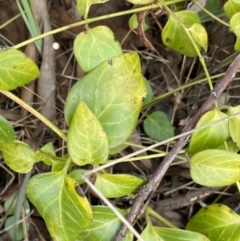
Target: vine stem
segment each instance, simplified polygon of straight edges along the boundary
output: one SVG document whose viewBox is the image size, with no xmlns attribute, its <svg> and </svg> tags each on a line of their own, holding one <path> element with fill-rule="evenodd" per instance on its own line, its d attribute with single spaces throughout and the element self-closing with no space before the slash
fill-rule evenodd
<svg viewBox="0 0 240 241">
<path fill-rule="evenodd" d="M 144 186 L 142 187 L 134 201 L 130 212 L 127 218 L 127 221 L 132 224 L 133 224 L 140 212 L 145 210 L 142 210 L 143 204 L 147 201 L 148 197 L 152 195 L 158 187 L 166 172 L 177 155 L 180 151 L 187 143 L 191 135 L 186 135 L 181 137 L 166 156 L 162 162 L 152 176 Z M 184 129 L 183 133 L 187 132 L 193 129 L 202 115 L 211 109 L 215 102 L 226 88 L 235 76 L 237 72 L 240 67 L 240 53 L 231 64 L 225 74 L 215 86 L 211 92 L 209 96 L 202 106 L 198 111 L 193 117 Z M 120 241 L 126 235 L 127 228 L 123 225 L 119 232 L 113 241 Z"/>
<path fill-rule="evenodd" d="M 78 26 L 85 25 L 94 22 L 107 19 L 121 16 L 139 12 L 149 10 L 155 9 L 159 8 L 159 4 L 153 4 L 151 5 L 147 5 L 143 7 L 133 9 L 105 15 L 93 18 L 86 19 L 82 21 L 78 22 L 59 28 L 53 30 L 40 35 L 25 41 L 14 46 L 12 47 L 17 49 L 22 47 L 37 40 L 41 39 L 47 36 L 55 34 Z M 166 2 L 166 5 L 169 5 L 180 2 L 183 2 L 183 0 L 174 0 Z"/>
</svg>

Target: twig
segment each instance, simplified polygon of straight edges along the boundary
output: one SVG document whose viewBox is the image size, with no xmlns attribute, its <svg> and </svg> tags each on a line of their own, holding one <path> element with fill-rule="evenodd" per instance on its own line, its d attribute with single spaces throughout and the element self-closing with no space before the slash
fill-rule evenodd
<svg viewBox="0 0 240 241">
<path fill-rule="evenodd" d="M 149 195 L 153 193 L 156 190 L 169 167 L 179 152 L 185 145 L 188 142 L 190 135 L 185 136 L 181 137 L 166 156 L 153 175 L 148 181 L 141 189 L 138 195 L 135 199 L 132 207 L 127 219 L 129 223 L 133 224 L 139 213 L 141 209 L 144 202 L 148 199 Z M 231 64 L 222 79 L 217 83 L 207 99 L 182 132 L 186 132 L 194 128 L 201 116 L 205 113 L 210 110 L 216 100 L 222 93 L 226 88 L 234 77 L 236 73 L 240 67 L 240 56 L 239 54 Z M 126 235 L 127 228 L 123 225 L 118 234 L 113 241 L 119 241 Z"/>
</svg>

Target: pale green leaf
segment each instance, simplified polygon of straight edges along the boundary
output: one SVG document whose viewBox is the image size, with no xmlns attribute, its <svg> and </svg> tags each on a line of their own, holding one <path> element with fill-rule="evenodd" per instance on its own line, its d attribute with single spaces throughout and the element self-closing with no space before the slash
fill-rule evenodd
<svg viewBox="0 0 240 241">
<path fill-rule="evenodd" d="M 165 113 L 160 111 L 156 111 L 149 115 L 147 115 L 147 117 L 144 121 L 144 130 L 149 137 L 153 139 L 158 141 L 162 141 L 172 137 L 174 136 L 174 131 L 169 118 Z"/>
<path fill-rule="evenodd" d="M 238 154 L 234 153 L 224 150 L 212 149 L 202 151 L 196 154 L 191 158 L 190 163 L 190 169 L 191 175 L 194 181 L 204 186 L 214 187 L 218 187 L 230 185 L 240 180 L 240 157 Z"/>
<path fill-rule="evenodd" d="M 10 90 L 15 89 L 24 85 L 32 81 L 38 77 L 39 75 L 39 70 L 35 63 L 29 58 L 28 58 L 21 52 L 15 49 L 10 48 L 6 50 L 0 50 L 0 89 L 3 90 Z"/>
<path fill-rule="evenodd" d="M 35 158 L 34 151 L 25 143 L 20 141 L 14 140 L 16 141 L 6 144 L 2 150 L 2 153 L 5 161 L 8 166 L 14 171 L 20 173 L 25 173 L 29 172 L 32 168 L 35 162 Z"/>
<path fill-rule="evenodd" d="M 142 101 L 146 94 L 146 89 L 142 75 L 139 57 L 137 53 L 133 52 L 122 55 L 105 62 L 85 76 L 73 86 L 68 95 L 64 111 L 67 123 L 70 124 L 74 113 L 77 106 L 81 101 L 85 102 L 88 107 L 98 119 L 107 135 L 109 143 L 109 147 L 112 148 L 120 145 L 131 135 L 135 128 L 142 105 Z"/>
<path fill-rule="evenodd" d="M 95 182 L 95 186 L 105 197 L 110 198 L 115 198 L 124 196 L 130 194 L 142 186 L 145 182 L 145 180 L 136 177 L 131 175 L 123 174 L 98 174 Z"/>
<path fill-rule="evenodd" d="M 150 223 L 148 223 L 148 224 L 142 233 L 141 236 L 144 240 L 145 241 L 192 241 L 210 241 L 208 238 L 203 235 L 198 233 L 199 232 L 192 232 L 184 230 L 169 228 L 162 228 L 154 226 Z"/>
<path fill-rule="evenodd" d="M 6 145 L 8 143 L 13 142 L 15 138 L 15 132 L 13 128 L 9 122 L 2 116 L 0 114 L 0 150 L 2 150 L 5 144 Z"/>
<path fill-rule="evenodd" d="M 236 116 L 230 119 L 229 120 L 229 131 L 232 139 L 236 144 L 238 147 L 239 149 L 240 147 L 240 135 L 239 128 L 240 124 L 240 106 L 235 106 L 237 107 L 229 107 L 228 110 L 228 115 L 230 116 L 239 113 L 239 115 Z"/>
<path fill-rule="evenodd" d="M 76 58 L 79 65 L 84 72 L 88 72 L 92 70 L 98 66 L 103 62 L 109 59 L 122 55 L 122 50 L 120 44 L 116 39 L 112 31 L 108 27 L 104 26 L 99 26 L 92 29 L 89 29 L 85 32 L 81 32 L 76 38 L 74 42 L 74 54 Z"/>
<path fill-rule="evenodd" d="M 85 15 L 83 16 L 87 17 L 89 10 L 89 9 L 92 4 L 103 3 L 108 1 L 110 0 L 76 0 L 77 6 L 77 10 L 79 11 L 80 15 Z"/>
<path fill-rule="evenodd" d="M 186 28 L 191 28 L 194 23 L 196 23 L 200 24 L 200 19 L 197 13 L 191 11 L 185 10 L 184 11 L 180 11 L 175 13 L 175 16 L 170 15 L 170 16 L 167 22 L 162 31 L 161 37 L 164 44 L 171 49 L 176 51 L 182 54 L 190 57 L 194 57 L 197 56 L 197 52 L 193 45 L 191 41 L 180 24 L 179 23 L 180 20 L 184 24 Z M 199 50 L 201 48 L 199 44 L 196 44 Z M 177 19 L 175 17 L 176 15 Z"/>
<path fill-rule="evenodd" d="M 192 155 L 197 152 L 207 149 L 215 148 L 221 145 L 222 144 L 228 139 L 229 135 L 228 124 L 228 120 L 224 120 L 220 121 L 219 120 L 220 120 L 227 117 L 227 115 L 218 110 L 214 109 L 206 113 L 201 117 L 196 126 L 196 128 L 209 124 L 213 122 L 218 121 L 219 122 L 212 125 L 196 132 L 192 135 L 190 142 L 188 151 L 190 155 Z"/>
<path fill-rule="evenodd" d="M 88 228 L 81 229 L 82 231 L 77 240 L 82 241 L 112 241 L 121 227 L 122 223 L 109 207 L 103 206 L 94 206 L 92 207 L 93 215 L 93 221 L 90 226 L 86 227 Z M 125 216 L 126 212 L 119 209 L 118 210 L 121 214 Z M 130 235 L 130 237 L 126 239 L 123 239 L 123 241 L 131 241 L 132 239 Z"/>
<path fill-rule="evenodd" d="M 213 204 L 200 209 L 198 213 L 193 216 L 187 225 L 187 230 L 195 231 L 203 234 L 211 240 L 218 241 L 226 240 L 231 241 L 239 241 L 240 235 L 240 216 L 236 214 L 233 210 L 226 206 L 221 204 Z"/>
<path fill-rule="evenodd" d="M 201 24 L 196 23 L 195 22 L 189 30 L 192 36 L 196 43 L 200 45 L 204 50 L 206 52 L 207 52 L 208 44 L 208 38 L 207 33 L 205 29 Z"/>
<path fill-rule="evenodd" d="M 152 101 L 153 97 L 153 90 L 148 80 L 144 77 L 142 78 L 144 78 L 144 82 L 147 90 L 147 94 L 145 99 L 144 100 L 143 105 L 147 105 L 148 104 Z"/>
<path fill-rule="evenodd" d="M 126 0 L 129 2 L 133 4 L 139 4 L 143 5 L 155 2 L 155 0 Z"/>
<path fill-rule="evenodd" d="M 61 241 L 71 241 L 75 240 L 81 231 L 91 224 L 92 218 L 92 214 L 91 207 L 86 197 L 81 196 L 77 193 L 76 189 L 76 183 L 70 178 L 65 176 L 65 172 L 53 172 L 49 173 L 39 174 L 31 178 L 27 190 L 27 195 L 29 199 L 37 209 L 40 214 L 43 218 L 46 224 L 51 236 L 54 240 Z"/>
<path fill-rule="evenodd" d="M 228 18 L 231 19 L 232 16 L 236 13 L 240 11 L 240 1 L 238 0 L 229 0 L 224 4 L 223 8 Z"/>
<path fill-rule="evenodd" d="M 230 20 L 230 25 L 231 29 L 234 33 L 236 36 L 240 36 L 240 12 L 239 12 L 235 14 L 234 14 Z"/>
<path fill-rule="evenodd" d="M 67 145 L 69 154 L 72 159 L 74 163 L 81 166 L 89 163 L 93 164 L 97 164 L 104 163 L 108 157 L 109 148 L 108 145 L 108 140 L 106 134 L 103 129 L 100 123 L 91 111 L 83 101 L 81 101 L 76 109 L 71 122 L 68 134 L 68 140 Z"/>
</svg>

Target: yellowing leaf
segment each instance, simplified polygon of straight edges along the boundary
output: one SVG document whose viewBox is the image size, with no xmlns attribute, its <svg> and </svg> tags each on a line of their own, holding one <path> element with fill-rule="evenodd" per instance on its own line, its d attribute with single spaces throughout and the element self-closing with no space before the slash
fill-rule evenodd
<svg viewBox="0 0 240 241">
<path fill-rule="evenodd" d="M 61 241 L 71 241 L 75 240 L 83 228 L 85 228 L 91 224 L 92 218 L 92 214 L 91 207 L 86 197 L 83 197 L 78 194 L 75 188 L 76 186 L 75 182 L 70 178 L 65 176 L 64 172 L 54 172 L 41 174 L 36 175 L 30 179 L 27 190 L 27 195 L 29 199 L 34 205 L 43 218 L 51 235 L 54 240 Z"/>
<path fill-rule="evenodd" d="M 216 149 L 214 150 L 210 149 L 208 150 L 202 151 L 196 154 L 191 158 L 190 163 L 190 169 L 191 175 L 194 181 L 201 185 L 211 187 L 220 187 L 230 185 L 240 180 L 240 155 L 235 153 L 230 152 L 225 150 L 220 150 Z"/>
<path fill-rule="evenodd" d="M 189 30 L 192 36 L 196 43 L 200 45 L 204 50 L 206 52 L 207 52 L 208 44 L 208 38 L 207 33 L 205 29 L 201 24 L 196 23 L 195 22 Z"/>
<path fill-rule="evenodd" d="M 228 120 L 223 120 L 210 126 L 196 132 L 192 135 L 189 146 L 189 150 L 188 151 L 190 155 L 192 155 L 197 152 L 207 149 L 215 148 L 221 145 L 222 144 L 228 139 L 229 135 L 228 124 Z M 208 112 L 203 115 L 198 122 L 196 126 L 196 128 L 203 126 L 222 119 L 227 117 L 227 115 L 215 109 Z"/>
<path fill-rule="evenodd" d="M 68 152 L 74 163 L 78 165 L 85 165 L 89 163 L 96 164 L 104 163 L 107 159 L 109 150 L 107 136 L 98 120 L 87 106 L 82 100 L 76 109 L 71 122 L 68 134 Z"/>
<path fill-rule="evenodd" d="M 141 179 L 131 175 L 121 174 L 98 174 L 95 183 L 95 187 L 106 197 L 108 198 L 112 198 L 121 197 L 131 193 L 143 185 L 145 181 Z"/>
<path fill-rule="evenodd" d="M 201 209 L 191 218 L 186 228 L 189 230 L 198 232 L 203 234 L 211 240 L 218 241 L 226 240 L 233 241 L 239 241 L 240 233 L 240 216 L 236 214 L 233 210 L 226 206 L 221 204 L 212 204 Z"/>
<path fill-rule="evenodd" d="M 9 48 L 11 49 L 3 50 L 0 49 L 0 89 L 3 90 L 10 90 L 15 89 L 24 85 L 30 82 L 35 79 L 39 76 L 39 70 L 35 63 L 30 59 L 26 57 L 23 53 L 15 49 Z"/>
<path fill-rule="evenodd" d="M 20 173 L 25 173 L 29 172 L 32 168 L 35 162 L 35 156 L 33 151 L 26 143 L 19 141 L 15 140 L 14 142 L 11 142 L 5 145 L 2 151 L 3 156 L 6 163 L 13 171 Z"/>
<path fill-rule="evenodd" d="M 98 66 L 103 62 L 114 57 L 122 55 L 122 50 L 119 42 L 115 37 L 113 33 L 108 27 L 104 26 L 99 26 L 92 29 L 89 29 L 85 32 L 81 32 L 76 38 L 74 42 L 74 54 L 76 58 L 79 65 L 84 72 L 88 72 L 92 70 Z"/>
<path fill-rule="evenodd" d="M 90 72 L 74 85 L 68 95 L 64 111 L 67 123 L 70 124 L 74 113 L 78 105 L 81 101 L 85 102 L 88 107 L 91 111 L 98 119 L 107 135 L 110 149 L 111 148 L 118 146 L 124 142 L 133 132 L 142 106 L 143 100 L 146 94 L 146 89 L 141 72 L 140 60 L 138 54 L 134 52 L 125 54 L 105 62 Z"/>
<path fill-rule="evenodd" d="M 189 38 L 182 27 L 179 23 L 180 20 L 183 24 L 184 24 L 186 28 L 190 28 L 194 23 L 196 23 L 200 24 L 200 19 L 197 13 L 191 11 L 185 10 L 184 11 L 180 11 L 175 13 L 177 19 L 171 15 L 168 20 L 162 31 L 161 37 L 164 44 L 171 49 L 176 51 L 182 54 L 190 57 L 194 57 L 197 56 L 197 52 Z M 200 49 L 201 48 L 199 44 L 197 44 L 198 49 Z"/>
</svg>

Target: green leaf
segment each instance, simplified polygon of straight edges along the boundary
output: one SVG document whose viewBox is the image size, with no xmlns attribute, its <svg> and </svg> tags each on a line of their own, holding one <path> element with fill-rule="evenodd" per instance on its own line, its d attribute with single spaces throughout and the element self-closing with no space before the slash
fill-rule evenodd
<svg viewBox="0 0 240 241">
<path fill-rule="evenodd" d="M 22 86 L 32 81 L 38 77 L 39 75 L 39 70 L 35 63 L 30 59 L 26 57 L 23 53 L 15 49 L 10 48 L 6 50 L 0 50 L 0 89 L 3 90 L 12 90 Z"/>
<path fill-rule="evenodd" d="M 84 15 L 84 18 L 88 18 L 87 17 L 89 10 L 89 9 L 92 4 L 103 3 L 108 1 L 110 0 L 78 0 L 76 1 L 77 3 L 77 10 L 79 11 L 80 15 Z"/>
<path fill-rule="evenodd" d="M 35 156 L 33 150 L 25 143 L 20 141 L 14 140 L 16 141 L 6 144 L 2 150 L 2 153 L 5 161 L 8 166 L 14 171 L 20 173 L 25 173 L 29 172 L 32 168 L 35 162 Z"/>
<path fill-rule="evenodd" d="M 197 23 L 200 24 L 200 19 L 197 13 L 191 11 L 185 10 L 184 11 L 180 11 L 175 13 L 177 19 L 171 15 L 168 20 L 166 25 L 164 27 L 161 34 L 163 43 L 169 48 L 189 57 L 193 57 L 197 56 L 197 52 L 194 47 L 181 25 L 180 25 L 178 21 L 180 21 L 184 24 L 187 29 L 191 28 L 193 24 Z M 197 46 L 200 51 L 200 46 L 197 42 L 196 44 Z"/>
<path fill-rule="evenodd" d="M 238 0 L 231 0 L 227 1 L 224 5 L 223 8 L 228 18 L 231 19 L 231 18 L 235 13 L 240 12 L 240 1 Z"/>
<path fill-rule="evenodd" d="M 146 105 L 152 101 L 153 97 L 153 90 L 148 80 L 144 77 L 142 78 L 144 78 L 144 82 L 147 90 L 147 94 L 145 100 L 144 99 L 143 105 Z"/>
<path fill-rule="evenodd" d="M 72 159 L 74 163 L 81 166 L 89 163 L 96 164 L 104 163 L 107 159 L 109 150 L 107 136 L 98 120 L 87 106 L 82 100 L 76 109 L 71 122 L 68 134 L 68 140 L 67 145 L 69 154 Z"/>
<path fill-rule="evenodd" d="M 116 38 L 113 33 L 108 27 L 104 26 L 99 26 L 92 29 L 89 29 L 85 32 L 81 32 L 76 38 L 74 42 L 74 49 L 73 47 L 75 58 L 76 56 L 77 61 L 81 68 L 84 72 L 88 72 L 92 70 L 98 66 L 103 62 L 109 59 L 122 55 L 122 50 L 120 44 Z"/>
<path fill-rule="evenodd" d="M 145 241 L 174 241 L 200 241 L 210 241 L 209 239 L 202 235 L 196 232 L 192 232 L 184 230 L 169 228 L 162 228 L 154 226 L 150 223 L 148 223 L 148 224 L 142 233 L 141 236 Z"/>
<path fill-rule="evenodd" d="M 195 22 L 189 30 L 192 36 L 196 43 L 200 45 L 204 50 L 206 52 L 207 52 L 208 44 L 208 38 L 207 33 L 205 29 L 201 24 L 196 23 Z"/>
<path fill-rule="evenodd" d="M 29 199 L 37 209 L 40 214 L 43 218 L 46 224 L 51 236 L 54 240 L 63 241 L 71 241 L 76 239 L 80 232 L 82 230 L 86 227 L 89 226 L 92 220 L 92 214 L 91 207 L 86 197 L 83 197 L 78 194 L 76 190 L 76 183 L 70 178 L 65 176 L 64 172 L 54 172 L 41 174 L 36 175 L 30 179 L 27 190 L 27 194 Z"/>
<path fill-rule="evenodd" d="M 191 175 L 194 181 L 204 186 L 214 187 L 218 187 L 230 185 L 240 180 L 240 157 L 238 154 L 234 153 L 224 150 L 215 150 L 209 149 L 211 150 L 206 150 L 198 153 L 191 158 L 190 163 L 190 169 Z"/>
<path fill-rule="evenodd" d="M 13 215 L 15 211 L 17 198 L 17 194 L 18 194 L 17 192 L 13 192 L 10 196 L 9 195 L 7 199 L 4 203 L 3 210 L 9 215 Z M 24 199 L 23 207 L 24 207 L 25 214 L 31 213 L 30 212 L 30 205 L 27 199 Z"/>
<path fill-rule="evenodd" d="M 236 40 L 234 47 L 235 52 L 236 51 L 240 51 L 240 36 L 238 36 L 237 35 Z"/>
<path fill-rule="evenodd" d="M 93 221 L 90 226 L 86 227 L 88 228 L 81 229 L 82 231 L 78 238 L 78 240 L 85 241 L 112 241 L 121 227 L 122 223 L 109 207 L 103 206 L 94 206 L 92 207 L 93 215 Z M 126 215 L 126 212 L 122 210 L 118 209 L 118 210 L 122 215 Z M 124 239 L 124 241 L 129 241 L 133 239 L 131 239 Z"/>
<path fill-rule="evenodd" d="M 7 218 L 4 224 L 4 229 L 8 229 L 6 231 L 10 238 L 15 241 L 19 241 L 23 240 L 24 236 L 24 231 L 23 224 L 21 223 L 17 226 L 17 230 L 15 227 L 16 222 L 14 218 L 14 216 L 11 216 Z M 25 219 L 27 228 L 28 230 L 29 224 L 27 220 L 26 220 Z M 10 229 L 9 226 L 12 226 Z M 15 232 L 16 229 L 16 234 Z"/>
<path fill-rule="evenodd" d="M 82 178 L 82 174 L 83 174 L 87 171 L 84 169 L 76 169 L 72 171 L 68 174 L 68 177 L 72 178 L 78 185 L 79 183 L 79 185 L 84 183 L 85 182 Z"/>
<path fill-rule="evenodd" d="M 240 36 L 240 12 L 239 12 L 235 14 L 234 14 L 230 20 L 230 25 L 231 29 L 234 33 L 236 36 Z"/>
<path fill-rule="evenodd" d="M 98 174 L 95 182 L 95 186 L 105 197 L 110 198 L 115 198 L 124 196 L 130 194 L 142 186 L 145 182 L 145 180 L 136 177 L 131 175 L 123 174 Z"/>
<path fill-rule="evenodd" d="M 2 116 L 0 114 L 0 150 L 2 150 L 4 146 L 8 143 L 13 142 L 15 139 L 15 133 L 13 128 L 9 122 Z"/>
<path fill-rule="evenodd" d="M 240 122 L 240 115 L 238 115 L 230 119 L 229 120 L 229 129 L 230 135 L 232 139 L 236 144 L 238 147 L 239 149 L 240 147 L 240 134 L 238 130 L 239 130 Z M 235 106 L 237 107 L 229 107 L 228 111 L 228 115 L 230 116 L 235 114 L 240 113 L 240 106 Z"/>
<path fill-rule="evenodd" d="M 132 30 L 137 29 L 137 28 L 139 24 L 137 17 L 137 15 L 135 12 L 130 18 L 128 24 L 129 24 L 129 28 Z M 143 25 L 143 29 L 145 32 L 148 28 L 149 30 L 149 25 L 147 23 L 145 19 L 144 18 Z"/>
<path fill-rule="evenodd" d="M 232 139 L 229 139 L 221 145 L 217 147 L 217 149 L 221 149 L 226 150 L 226 146 L 228 151 L 237 153 L 239 150 L 239 148 L 236 144 Z"/>
<path fill-rule="evenodd" d="M 194 231 L 199 232 L 205 235 L 211 240 L 217 241 L 228 240 L 235 241 L 239 241 L 240 233 L 240 216 L 236 214 L 233 210 L 226 206 L 221 204 L 213 204 L 203 208 L 193 216 L 187 225 L 186 229 Z"/>
<path fill-rule="evenodd" d="M 207 149 L 215 148 L 219 146 L 225 142 L 229 137 L 228 122 L 228 120 L 224 120 L 198 131 L 194 133 L 193 134 L 191 138 L 188 151 L 190 155 L 192 155 L 197 152 Z M 201 117 L 196 126 L 196 128 L 203 126 L 222 119 L 227 117 L 227 115 L 218 110 L 214 109 L 206 113 Z"/>
<path fill-rule="evenodd" d="M 165 113 L 160 111 L 156 111 L 149 115 L 147 115 L 147 117 L 144 121 L 144 130 L 149 137 L 153 139 L 158 141 L 162 141 L 172 137 L 174 136 L 174 131 L 169 118 Z"/>
<path fill-rule="evenodd" d="M 135 128 L 142 105 L 142 101 L 146 94 L 146 89 L 141 72 L 140 60 L 138 54 L 134 52 L 125 54 L 105 62 L 85 76 L 73 86 L 67 97 L 64 113 L 67 123 L 70 124 L 75 110 L 80 101 L 85 102 L 88 107 L 98 119 L 107 135 L 109 143 L 109 147 L 112 148 L 120 145 L 131 135 Z"/>
</svg>

